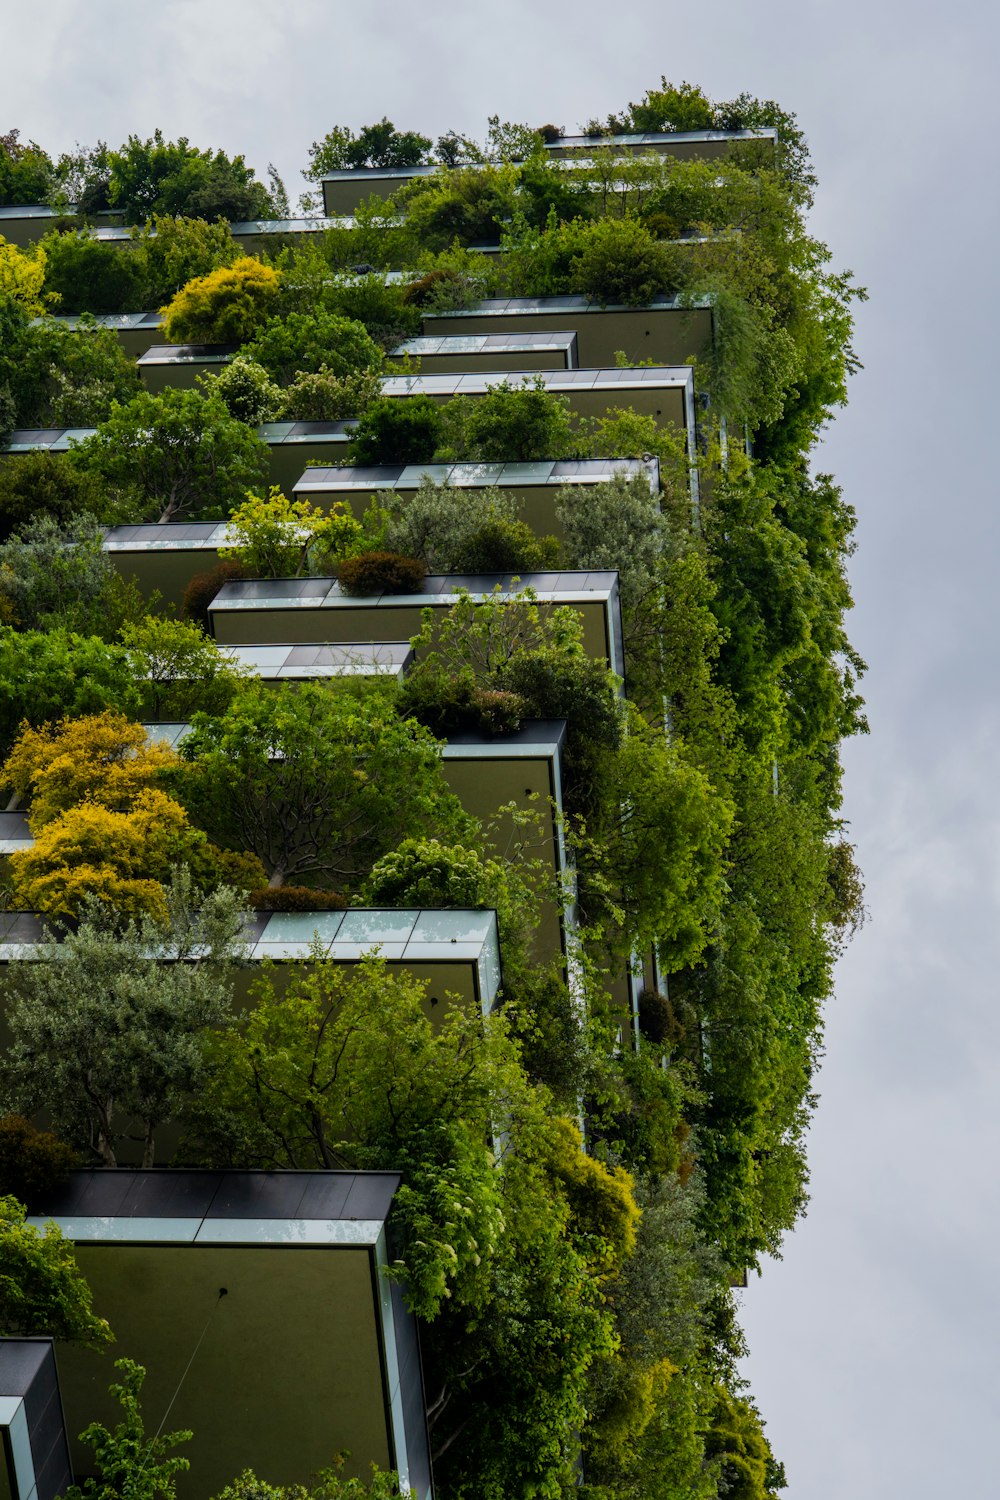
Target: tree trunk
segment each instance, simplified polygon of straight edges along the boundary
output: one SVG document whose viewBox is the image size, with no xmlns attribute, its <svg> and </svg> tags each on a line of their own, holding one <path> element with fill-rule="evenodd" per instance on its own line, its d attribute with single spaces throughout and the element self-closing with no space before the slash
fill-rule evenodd
<svg viewBox="0 0 1000 1500">
<path fill-rule="evenodd" d="M 142 1168 L 147 1169 L 152 1168 L 154 1164 L 155 1143 L 154 1136 L 154 1126 L 152 1122 L 147 1122 L 147 1126 L 144 1147 L 142 1163 Z"/>
</svg>

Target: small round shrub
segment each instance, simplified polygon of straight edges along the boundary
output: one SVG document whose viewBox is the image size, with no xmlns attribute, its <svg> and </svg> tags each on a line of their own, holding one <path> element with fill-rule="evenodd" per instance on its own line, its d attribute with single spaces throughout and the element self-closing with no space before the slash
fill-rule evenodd
<svg viewBox="0 0 1000 1500">
<path fill-rule="evenodd" d="M 253 890 L 249 897 L 250 906 L 259 911 L 270 912 L 294 912 L 344 909 L 347 905 L 346 897 L 333 889 L 318 889 L 302 886 L 287 885 L 279 887 L 264 887 Z"/>
<path fill-rule="evenodd" d="M 538 126 L 535 133 L 541 137 L 542 141 L 546 144 L 554 144 L 562 138 L 564 133 L 562 128 L 552 123 L 548 123 Z"/>
<path fill-rule="evenodd" d="M 223 266 L 187 282 L 164 308 L 164 335 L 171 343 L 241 343 L 254 337 L 272 315 L 279 295 L 280 274 L 251 256 L 244 256 L 229 266 Z"/>
<path fill-rule="evenodd" d="M 471 693 L 470 708 L 484 733 L 495 734 L 515 733 L 529 710 L 527 701 L 520 695 L 511 691 L 477 688 Z"/>
<path fill-rule="evenodd" d="M 426 565 L 422 560 L 387 551 L 368 551 L 342 561 L 337 570 L 342 592 L 356 597 L 382 592 L 403 594 L 420 592 L 423 582 L 427 575 Z"/>
<path fill-rule="evenodd" d="M 214 568 L 195 574 L 187 586 L 182 599 L 181 610 L 182 617 L 193 621 L 207 631 L 209 627 L 209 606 L 225 583 L 251 576 L 244 563 L 235 560 L 220 561 Z"/>
<path fill-rule="evenodd" d="M 70 1170 L 79 1165 L 78 1155 L 51 1133 L 39 1130 L 23 1117 L 9 1114 L 0 1120 L 0 1195 L 12 1195 L 31 1211 L 44 1206 L 47 1196 L 67 1180 Z"/>
<path fill-rule="evenodd" d="M 383 856 L 373 867 L 366 886 L 366 896 L 372 903 L 390 906 L 413 905 L 423 907 L 480 908 L 489 904 L 492 897 L 492 873 L 476 852 L 458 845 L 447 845 L 435 839 L 410 838 L 403 841 L 397 849 Z"/>
</svg>

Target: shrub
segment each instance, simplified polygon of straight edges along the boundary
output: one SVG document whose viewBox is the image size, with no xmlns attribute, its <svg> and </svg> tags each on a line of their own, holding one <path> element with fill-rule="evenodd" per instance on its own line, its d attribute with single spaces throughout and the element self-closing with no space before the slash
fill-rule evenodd
<svg viewBox="0 0 1000 1500">
<path fill-rule="evenodd" d="M 440 441 L 442 422 L 441 408 L 428 396 L 416 396 L 406 399 L 382 398 L 374 401 L 360 417 L 350 449 L 351 462 L 361 465 L 386 465 L 431 462 Z"/>
<path fill-rule="evenodd" d="M 163 309 L 165 337 L 171 342 L 182 343 L 245 342 L 253 337 L 272 315 L 279 295 L 280 283 L 278 272 L 253 257 L 244 256 L 228 267 L 221 267 L 187 282 Z"/>
<path fill-rule="evenodd" d="M 365 888 L 366 899 L 377 905 L 459 908 L 481 908 L 491 905 L 494 899 L 495 870 L 483 861 L 475 850 L 443 843 L 436 839 L 408 838 L 374 865 Z"/>
<path fill-rule="evenodd" d="M 459 396 L 447 402 L 442 411 L 443 441 L 441 447 L 442 454 L 449 459 L 509 462 L 559 458 L 572 449 L 573 441 L 568 399 L 547 392 L 541 377 L 526 378 L 519 387 L 506 380 L 501 381 L 481 397 Z"/>
<path fill-rule="evenodd" d="M 356 416 L 364 412 L 379 395 L 382 386 L 378 373 L 373 370 L 362 370 L 339 375 L 324 366 L 315 372 L 300 372 L 285 389 L 281 405 L 281 415 L 288 420 L 307 421 L 335 421 Z"/>
<path fill-rule="evenodd" d="M 513 572 L 542 570 L 558 566 L 560 554 L 559 543 L 555 537 L 537 537 L 530 526 L 522 520 L 497 514 L 491 505 L 477 527 L 470 531 L 456 550 L 450 570 L 464 573 Z"/>
<path fill-rule="evenodd" d="M 255 427 L 263 423 L 277 419 L 282 408 L 282 393 L 263 367 L 244 354 L 237 354 L 218 374 L 199 377 L 207 395 L 221 397 L 233 419 Z"/>
<path fill-rule="evenodd" d="M 507 690 L 476 688 L 471 695 L 470 704 L 484 732 L 495 734 L 513 733 L 517 731 L 528 710 L 528 704 L 521 695 Z"/>
<path fill-rule="evenodd" d="M 218 562 L 215 567 L 198 573 L 192 577 L 184 592 L 181 607 L 182 617 L 197 624 L 207 632 L 209 628 L 209 606 L 226 582 L 252 576 L 244 563 L 233 559 Z"/>
<path fill-rule="evenodd" d="M 382 592 L 404 594 L 419 593 L 428 570 L 421 560 L 386 551 L 369 551 L 344 560 L 338 567 L 338 577 L 342 591 L 346 594 L 360 596 Z"/>
<path fill-rule="evenodd" d="M 108 507 L 105 488 L 95 475 L 79 471 L 65 454 L 40 450 L 21 455 L 0 464 L 0 542 L 25 523 L 46 516 L 59 523 L 86 512 L 108 520 Z"/>
<path fill-rule="evenodd" d="M 314 373 L 325 370 L 339 377 L 363 370 L 379 370 L 384 355 L 362 324 L 323 310 L 313 313 L 291 312 L 284 316 L 272 316 L 248 343 L 244 352 L 265 368 L 280 385 L 287 386 L 302 372 Z"/>
<path fill-rule="evenodd" d="M 314 888 L 298 885 L 284 885 L 277 887 L 261 887 L 250 892 L 249 903 L 255 910 L 269 912 L 294 912 L 344 909 L 347 905 L 347 900 L 340 892 L 330 889 Z"/>
<path fill-rule="evenodd" d="M 467 305 L 471 289 L 475 296 L 475 289 L 470 287 L 469 279 L 455 268 L 447 266 L 433 268 L 415 280 L 407 284 L 402 293 L 402 300 L 406 305 L 418 308 L 426 307 L 451 310 Z"/>
<path fill-rule="evenodd" d="M 80 1163 L 77 1154 L 50 1132 L 39 1130 L 20 1115 L 8 1115 L 0 1119 L 0 1196 L 13 1196 L 31 1212 L 43 1205 L 53 1190 L 65 1182 L 71 1169 Z"/>
<path fill-rule="evenodd" d="M 573 288 L 602 305 L 622 303 L 633 306 L 646 304 L 659 292 L 676 289 L 669 274 L 666 255 L 646 226 L 632 218 L 599 220 L 589 227 L 583 250 L 573 261 L 571 271 Z"/>
</svg>

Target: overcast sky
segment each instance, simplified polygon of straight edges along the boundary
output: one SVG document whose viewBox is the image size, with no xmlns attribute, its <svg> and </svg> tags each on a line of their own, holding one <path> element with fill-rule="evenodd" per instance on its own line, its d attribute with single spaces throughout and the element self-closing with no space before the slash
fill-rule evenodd
<svg viewBox="0 0 1000 1500">
<path fill-rule="evenodd" d="M 815 0 L 603 3 L 478 5 L 250 0 L 0 0 L 5 67 L 0 130 L 15 126 L 53 151 L 155 128 L 278 166 L 295 201 L 309 144 L 338 122 L 358 127 L 386 114 L 401 128 L 483 135 L 487 116 L 575 127 L 637 98 L 664 73 L 726 99 L 745 89 L 798 113 L 820 177 L 814 229 L 872 293 L 859 316 L 858 349 L 866 365 L 819 458 L 841 481 L 860 518 L 853 638 L 867 660 L 871 737 L 848 748 L 848 814 L 866 876 L 871 920 L 842 963 L 811 1143 L 812 1203 L 808 1217 L 743 1298 L 752 1353 L 746 1369 L 789 1477 L 789 1500 L 932 1500 L 996 1495 L 998 1199 L 993 1177 L 1000 1154 L 996 908 L 999 891 L 996 666 L 998 524 L 995 488 L 997 285 L 997 10 L 980 0 L 848 0 L 835 7 Z"/>
</svg>

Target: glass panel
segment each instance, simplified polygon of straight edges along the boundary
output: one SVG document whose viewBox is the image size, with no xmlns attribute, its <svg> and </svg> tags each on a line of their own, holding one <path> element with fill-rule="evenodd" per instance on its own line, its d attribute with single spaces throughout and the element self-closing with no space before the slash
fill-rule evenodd
<svg viewBox="0 0 1000 1500">
<path fill-rule="evenodd" d="M 337 934 L 338 942 L 357 944 L 366 947 L 389 943 L 404 943 L 409 937 L 419 913 L 417 909 L 381 909 L 377 910 L 356 910 L 345 913 L 343 923 Z"/>
<path fill-rule="evenodd" d="M 286 912 L 273 913 L 268 921 L 259 945 L 302 943 L 308 946 L 317 934 L 327 946 L 337 935 L 346 914 L 337 910 L 298 913 Z"/>
<path fill-rule="evenodd" d="M 449 945 L 453 943 L 482 944 L 492 930 L 496 918 L 491 910 L 422 910 L 419 915 L 410 937 L 411 943 Z"/>
</svg>

